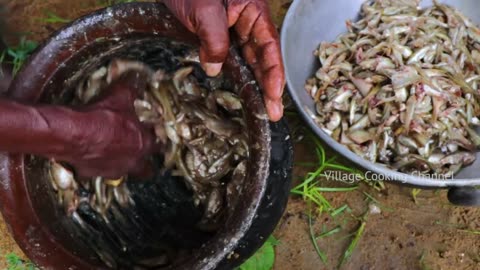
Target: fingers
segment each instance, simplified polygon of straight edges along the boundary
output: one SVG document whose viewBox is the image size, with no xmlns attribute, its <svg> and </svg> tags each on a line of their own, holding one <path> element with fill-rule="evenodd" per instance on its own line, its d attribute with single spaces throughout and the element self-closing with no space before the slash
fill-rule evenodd
<svg viewBox="0 0 480 270">
<path fill-rule="evenodd" d="M 261 85 L 264 90 L 266 99 L 275 100 L 280 100 L 282 97 L 284 85 L 283 66 L 276 58 L 280 57 L 277 52 L 278 50 L 275 43 L 269 43 L 262 47 L 258 46 L 252 42 L 249 42 L 243 46 L 243 54 L 245 58 L 254 71 L 256 77 L 260 82 Z"/>
<path fill-rule="evenodd" d="M 200 60 L 203 68 L 209 77 L 218 75 L 221 70 L 224 61 L 227 55 L 229 46 L 229 38 L 227 16 L 226 10 L 222 0 L 204 0 L 200 1 L 196 0 L 183 1 L 173 0 L 163 0 L 167 6 L 185 26 L 199 37 L 201 43 L 200 54 Z"/>
<path fill-rule="evenodd" d="M 267 9 L 263 4 L 256 1 L 252 1 L 247 4 L 234 6 L 236 5 L 231 6 L 229 10 L 229 24 L 234 24 L 240 42 L 243 47 L 243 54 L 248 63 L 252 68 L 258 81 L 264 92 L 265 102 L 268 114 L 271 121 L 278 121 L 283 115 L 283 109 L 282 98 L 285 82 L 284 69 L 282 60 L 278 34 L 271 20 Z"/>
<path fill-rule="evenodd" d="M 229 43 L 229 34 L 228 29 L 227 14 L 222 2 L 218 0 L 207 0 L 203 1 L 192 1 L 194 15 L 193 23 L 195 32 L 200 39 L 201 44 L 200 53 L 200 60 L 203 67 L 208 76 L 215 76 L 219 74 L 228 53 Z"/>
<path fill-rule="evenodd" d="M 116 111 L 128 111 L 129 109 L 133 109 L 133 104 L 136 98 L 146 89 L 148 81 L 148 72 L 144 71 L 131 70 L 124 73 L 117 78 L 102 91 L 102 95 L 98 96 L 98 100 L 94 100 L 90 107 L 98 109 L 101 108 L 110 109 Z"/>
<path fill-rule="evenodd" d="M 229 8 L 228 13 L 228 22 L 230 27 L 234 26 L 236 32 L 241 46 L 250 40 L 251 36 L 252 30 L 257 20 L 261 17 L 262 13 L 262 9 L 255 2 L 243 1 L 243 3 L 237 4 L 233 1 Z"/>
<path fill-rule="evenodd" d="M 276 42 L 271 42 L 256 50 L 260 58 L 259 62 L 262 63 L 256 68 L 256 72 L 262 74 L 261 81 L 262 88 L 264 89 L 264 93 L 267 111 L 271 120 L 276 121 L 280 120 L 283 115 L 283 108 L 282 97 L 285 83 L 283 65 L 281 62 L 281 56 L 279 52 L 279 47 Z"/>
<path fill-rule="evenodd" d="M 200 60 L 204 69 L 209 76 L 217 76 L 228 53 L 229 43 L 229 35 L 228 28 L 234 26 L 244 51 L 244 56 L 253 69 L 257 78 L 264 92 L 267 111 L 272 121 L 278 121 L 283 116 L 283 107 L 281 98 L 285 82 L 284 72 L 278 35 L 274 26 L 271 21 L 266 2 L 258 0 L 228 0 L 226 12 L 223 0 L 205 0 L 199 1 L 193 0 L 187 1 L 165 0 L 163 1 L 184 25 L 191 31 L 197 34 L 201 40 Z"/>
<path fill-rule="evenodd" d="M 128 174 L 133 176 L 137 179 L 146 179 L 151 178 L 154 170 L 152 164 L 148 159 L 148 154 L 145 154 L 146 151 L 151 152 L 150 146 L 145 146 L 145 149 L 140 150 L 141 154 L 126 154 L 116 153 L 110 154 L 110 158 L 103 156 L 90 159 L 80 160 L 75 160 L 68 162 L 68 159 L 64 159 L 75 168 L 76 176 L 79 180 L 86 180 L 95 177 L 100 176 L 107 179 L 117 179 Z"/>
</svg>

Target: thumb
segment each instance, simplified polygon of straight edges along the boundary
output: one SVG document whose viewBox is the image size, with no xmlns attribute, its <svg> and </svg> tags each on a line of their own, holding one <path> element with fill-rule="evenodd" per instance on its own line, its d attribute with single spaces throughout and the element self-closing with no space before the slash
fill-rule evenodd
<svg viewBox="0 0 480 270">
<path fill-rule="evenodd" d="M 185 26 L 199 37 L 201 43 L 200 54 L 200 60 L 205 71 L 209 76 L 214 76 L 218 75 L 220 71 L 228 53 L 229 45 L 228 19 L 226 9 L 222 1 L 216 0 L 204 0 L 200 1 L 196 0 L 185 1 L 171 0 L 165 0 L 164 2 L 168 7 Z"/>
<path fill-rule="evenodd" d="M 208 76 L 215 76 L 219 74 L 228 53 L 229 43 L 228 21 L 226 11 L 221 1 L 209 1 L 211 4 L 204 6 L 196 11 L 196 33 L 199 37 L 201 42 L 200 55 L 200 60 L 204 69 Z"/>
</svg>

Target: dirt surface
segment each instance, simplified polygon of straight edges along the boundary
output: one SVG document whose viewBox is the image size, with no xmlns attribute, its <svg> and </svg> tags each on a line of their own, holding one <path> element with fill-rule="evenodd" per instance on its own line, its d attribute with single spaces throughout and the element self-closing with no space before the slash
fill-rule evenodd
<svg viewBox="0 0 480 270">
<path fill-rule="evenodd" d="M 317 241 L 319 248 L 327 255 L 327 264 L 323 264 L 313 247 L 309 232 L 308 220 L 309 208 L 300 197 L 292 197 L 287 210 L 275 233 L 280 242 L 276 249 L 276 256 L 275 270 L 292 269 L 312 270 L 317 269 L 337 269 L 345 251 L 352 240 L 352 235 L 361 224 L 355 217 L 362 217 L 368 211 L 369 203 L 380 208 L 381 214 L 368 214 L 365 218 L 365 231 L 351 257 L 340 269 L 382 270 L 387 269 L 423 270 L 430 269 L 480 269 L 480 238 L 472 232 L 466 232 L 461 230 L 480 230 L 480 209 L 454 207 L 448 203 L 445 191 L 421 191 L 415 203 L 411 194 L 412 189 L 387 183 L 384 190 L 378 191 L 365 184 L 360 184 L 359 190 L 346 193 L 324 193 L 326 199 L 336 208 L 346 205 L 352 209 L 351 213 L 345 212 L 333 218 L 327 214 L 318 215 L 314 214 L 313 225 L 315 236 L 335 228 L 341 228 L 340 232 Z M 315 156 L 303 144 L 296 147 L 296 162 L 315 161 Z M 306 170 L 298 166 L 295 170 L 297 178 L 304 177 Z M 380 203 L 370 203 L 363 191 L 372 196 Z M 340 183 L 328 183 L 328 186 L 346 186 Z"/>
<path fill-rule="evenodd" d="M 336 269 L 361 222 L 357 217 L 363 216 L 368 210 L 369 204 L 379 207 L 381 212 L 376 214 L 370 213 L 364 217 L 365 230 L 351 256 L 340 269 L 375 269 L 423 269 L 480 269 L 480 238 L 471 231 L 480 229 L 480 209 L 454 207 L 448 204 L 445 191 L 422 191 L 417 197 L 417 203 L 413 202 L 412 189 L 386 183 L 385 189 L 378 191 L 365 184 L 360 184 L 359 190 L 343 193 L 325 193 L 325 198 L 336 208 L 346 204 L 352 210 L 343 212 L 334 217 L 326 214 L 318 214 L 317 208 L 313 210 L 312 229 L 315 235 L 339 227 L 339 232 L 317 241 L 319 249 L 326 254 L 326 265 L 317 254 L 310 238 L 309 218 L 310 208 L 300 197 L 292 197 L 287 210 L 274 234 L 281 241 L 276 248 L 276 257 L 275 270 L 303 269 L 301 270 Z M 98 8 L 100 0 L 67 1 L 63 0 L 17 0 L 6 1 L 10 16 L 8 20 L 11 32 L 9 43 L 13 45 L 21 33 L 27 33 L 30 39 L 40 41 L 63 24 L 51 24 L 43 22 L 46 12 L 50 11 L 61 17 L 70 19 L 78 17 Z M 10 237 L 6 226 L 0 218 L 0 256 L 11 252 L 21 255 L 21 252 Z M 315 162 L 316 158 L 311 146 L 307 142 L 296 145 L 296 162 Z M 289 6 L 290 0 L 270 0 L 275 23 L 280 27 L 283 17 Z M 304 167 L 296 166 L 295 171 L 295 180 L 303 177 L 307 171 Z M 363 192 L 367 192 L 379 202 L 372 203 Z M 327 182 L 327 186 L 343 186 L 339 183 Z M 4 260 L 0 260 L 0 269 L 6 269 Z"/>
</svg>

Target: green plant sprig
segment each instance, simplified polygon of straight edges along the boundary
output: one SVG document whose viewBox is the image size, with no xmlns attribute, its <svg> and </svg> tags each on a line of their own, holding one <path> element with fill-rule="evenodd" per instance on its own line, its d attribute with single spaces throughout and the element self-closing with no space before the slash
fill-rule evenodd
<svg viewBox="0 0 480 270">
<path fill-rule="evenodd" d="M 346 187 L 321 187 L 320 184 L 319 179 L 326 176 L 325 171 L 329 169 L 334 170 L 343 171 L 343 172 L 356 174 L 361 178 L 364 176 L 357 170 L 349 168 L 345 166 L 335 162 L 336 157 L 327 159 L 325 150 L 319 140 L 313 135 L 311 134 L 307 137 L 314 142 L 316 154 L 318 160 L 316 164 L 317 168 L 313 171 L 306 174 L 306 177 L 302 179 L 301 183 L 292 189 L 290 193 L 301 196 L 306 201 L 311 201 L 319 208 L 321 208 L 325 211 L 330 213 L 335 210 L 321 192 L 350 192 L 358 189 L 358 186 Z M 313 165 L 312 163 L 307 165 Z"/>
<path fill-rule="evenodd" d="M 27 59 L 36 48 L 38 44 L 34 41 L 28 40 L 24 37 L 22 37 L 20 42 L 18 46 L 14 47 L 10 47 L 5 50 L 1 53 L 0 59 L 0 63 L 12 64 L 13 68 L 13 74 L 16 75 Z M 6 57 L 8 55 L 13 59 L 10 61 L 6 61 Z"/>
<path fill-rule="evenodd" d="M 17 255 L 13 253 L 12 253 L 5 255 L 5 259 L 7 264 L 7 270 L 36 270 L 38 269 L 34 264 L 29 261 L 25 261 L 23 260 Z"/>
</svg>

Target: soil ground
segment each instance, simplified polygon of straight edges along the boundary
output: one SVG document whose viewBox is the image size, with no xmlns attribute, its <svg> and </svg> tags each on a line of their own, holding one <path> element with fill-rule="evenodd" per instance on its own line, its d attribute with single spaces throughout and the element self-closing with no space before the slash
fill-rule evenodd
<svg viewBox="0 0 480 270">
<path fill-rule="evenodd" d="M 480 269 L 480 236 L 474 234 L 473 230 L 480 230 L 480 208 L 462 208 L 449 205 L 445 191 L 422 191 L 417 197 L 417 203 L 413 202 L 412 189 L 386 183 L 384 190 L 378 191 L 362 183 L 359 190 L 346 193 L 325 193 L 325 197 L 335 208 L 347 204 L 352 212 L 344 212 L 334 217 L 324 214 L 318 215 L 314 213 L 312 222 L 313 230 L 316 235 L 337 227 L 341 228 L 340 232 L 317 241 L 319 249 L 326 254 L 326 265 L 322 262 L 317 254 L 310 238 L 308 220 L 309 208 L 300 197 L 292 197 L 285 213 L 275 233 L 280 242 L 276 247 L 276 255 L 275 270 L 296 270 L 337 269 L 343 255 L 361 222 L 354 217 L 362 216 L 368 209 L 369 202 L 363 192 L 370 194 L 378 201 L 375 205 L 380 207 L 381 213 L 371 214 L 365 217 L 365 230 L 351 256 L 341 269 L 381 270 L 388 269 L 425 269 Z M 8 8 L 8 22 L 12 34 L 8 40 L 13 45 L 18 38 L 18 33 L 28 33 L 28 39 L 40 41 L 63 24 L 49 24 L 41 21 L 47 11 L 51 11 L 61 17 L 71 19 L 87 13 L 99 7 L 99 0 L 68 1 L 62 0 L 16 0 L 5 2 Z M 0 256 L 10 253 L 22 254 L 9 235 L 7 228 L 0 216 Z M 296 162 L 315 162 L 316 158 L 311 146 L 306 142 L 296 144 Z M 270 0 L 274 21 L 280 27 L 282 20 L 291 0 Z M 307 171 L 304 167 L 295 166 L 295 180 L 303 177 Z M 0 269 L 6 269 L 4 261 L 0 259 Z M 296 124 L 292 120 L 292 127 Z"/>
</svg>

